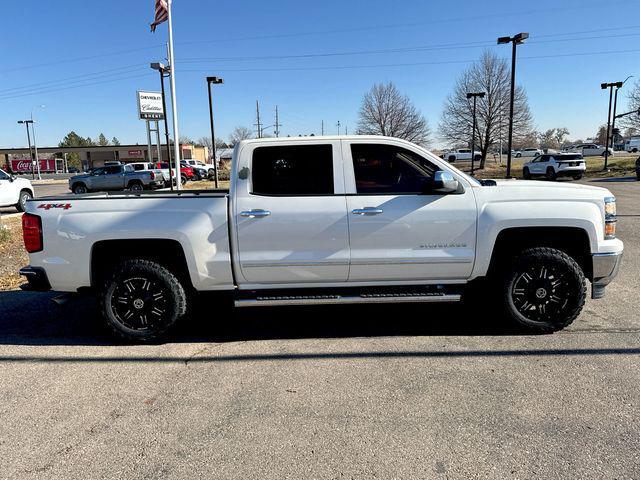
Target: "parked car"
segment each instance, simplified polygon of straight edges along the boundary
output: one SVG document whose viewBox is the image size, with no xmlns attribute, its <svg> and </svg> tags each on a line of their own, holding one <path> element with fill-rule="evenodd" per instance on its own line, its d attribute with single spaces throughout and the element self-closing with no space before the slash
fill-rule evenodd
<svg viewBox="0 0 640 480">
<path fill-rule="evenodd" d="M 169 162 L 157 162 L 154 164 L 154 168 L 161 171 L 162 173 L 165 184 L 165 188 L 166 187 L 170 186 L 172 179 L 175 186 L 175 180 L 173 171 L 170 167 Z"/>
<path fill-rule="evenodd" d="M 640 151 L 640 138 L 631 138 L 626 141 L 624 145 L 624 150 L 627 152 L 632 153 L 636 153 Z"/>
<path fill-rule="evenodd" d="M 569 176 L 576 180 L 580 180 L 586 171 L 586 164 L 581 154 L 569 153 L 556 153 L 552 154 L 543 154 L 536 157 L 530 162 L 524 164 L 523 169 L 523 178 L 528 179 L 534 176 L 543 176 L 549 180 L 554 180 L 560 176 Z"/>
<path fill-rule="evenodd" d="M 446 159 L 449 163 L 453 163 L 457 161 L 471 161 L 472 156 L 471 153 L 471 149 L 462 148 L 446 152 L 442 158 Z M 482 156 L 481 152 L 475 150 L 474 161 L 480 161 Z"/>
<path fill-rule="evenodd" d="M 215 173 L 214 166 L 211 164 L 205 164 L 204 162 L 197 160 L 190 159 L 184 161 L 190 166 L 194 168 L 199 170 L 198 176 L 199 174 L 200 178 L 198 179 L 210 178 L 214 177 Z M 201 171 L 201 170 L 205 171 L 204 176 Z"/>
<path fill-rule="evenodd" d="M 635 166 L 636 178 L 639 182 L 640 180 L 640 157 L 637 158 L 639 159 L 636 159 Z"/>
<path fill-rule="evenodd" d="M 182 181 L 182 183 L 186 183 L 188 181 L 194 181 L 199 179 L 197 174 L 194 168 L 189 165 L 186 161 L 182 160 L 180 163 L 180 170 Z"/>
<path fill-rule="evenodd" d="M 591 143 L 585 144 L 579 144 L 567 147 L 562 152 L 579 153 L 583 155 L 583 157 L 594 156 L 604 156 L 605 150 L 606 150 L 604 146 Z M 613 148 L 608 148 L 609 156 L 613 156 L 614 152 Z"/>
<path fill-rule="evenodd" d="M 151 162 L 136 162 L 132 163 L 129 163 L 130 166 L 133 167 L 134 171 L 153 171 L 157 178 L 162 178 L 164 182 L 164 187 L 169 186 L 168 173 L 169 173 L 167 170 L 167 175 L 165 178 L 165 172 L 161 169 L 156 167 L 156 164 Z"/>
<path fill-rule="evenodd" d="M 157 174 L 153 171 L 135 171 L 131 165 L 112 165 L 109 166 L 92 169 L 91 173 L 73 176 L 69 180 L 69 189 L 76 194 L 82 194 L 93 191 L 123 190 L 126 189 L 139 192 L 145 189 L 152 189 L 164 186 L 164 180 L 162 176 Z"/>
<path fill-rule="evenodd" d="M 7 173 L 3 170 L 0 170 L 0 207 L 4 207 L 15 206 L 16 209 L 21 212 L 25 210 L 28 199 L 29 201 L 34 195 L 34 190 L 30 181 L 25 178 L 19 178 L 13 175 Z"/>
<path fill-rule="evenodd" d="M 255 139 L 242 141 L 234 153 L 231 191 L 167 193 L 160 195 L 126 193 L 85 197 L 81 201 L 61 196 L 67 208 L 56 208 L 57 198 L 29 202 L 23 219 L 25 244 L 32 265 L 21 270 L 34 290 L 96 293 L 104 320 L 114 332 L 133 341 L 152 341 L 163 335 L 185 315 L 196 292 L 227 292 L 237 307 L 408 302 L 458 302 L 481 284 L 488 285 L 481 309 L 490 317 L 503 309 L 516 324 L 537 332 L 552 332 L 566 327 L 581 313 L 587 292 L 586 278 L 592 282 L 592 298 L 600 298 L 618 270 L 624 245 L 616 236 L 616 201 L 608 189 L 592 186 L 505 180 L 478 181 L 415 144 L 395 138 L 375 136 Z"/>
<path fill-rule="evenodd" d="M 524 148 L 526 149 L 519 150 L 515 152 L 515 156 L 516 158 L 525 157 L 535 157 L 544 153 L 541 149 L 537 148 Z"/>
<path fill-rule="evenodd" d="M 82 173 L 79 171 L 81 170 L 76 167 L 69 167 L 68 169 L 68 173 L 75 173 L 73 174 Z"/>
</svg>

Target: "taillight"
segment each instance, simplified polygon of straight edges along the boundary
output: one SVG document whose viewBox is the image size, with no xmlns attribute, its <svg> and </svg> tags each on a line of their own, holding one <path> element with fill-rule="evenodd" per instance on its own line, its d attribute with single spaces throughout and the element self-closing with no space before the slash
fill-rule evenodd
<svg viewBox="0 0 640 480">
<path fill-rule="evenodd" d="M 43 250 L 42 225 L 40 216 L 25 213 L 22 218 L 23 234 L 24 245 L 28 253 L 34 253 Z"/>
<path fill-rule="evenodd" d="M 150 172 L 151 178 L 151 180 L 154 180 L 155 178 L 155 174 L 154 172 Z"/>
</svg>

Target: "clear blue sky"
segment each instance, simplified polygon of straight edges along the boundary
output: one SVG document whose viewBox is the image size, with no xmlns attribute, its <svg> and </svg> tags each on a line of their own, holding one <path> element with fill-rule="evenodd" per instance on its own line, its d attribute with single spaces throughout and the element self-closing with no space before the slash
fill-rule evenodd
<svg viewBox="0 0 640 480">
<path fill-rule="evenodd" d="M 178 100 L 181 133 L 196 139 L 209 133 L 205 75 L 222 75 L 226 83 L 215 90 L 216 130 L 225 139 L 237 124 L 253 128 L 256 98 L 260 100 L 264 124 L 272 125 L 275 105 L 279 105 L 282 135 L 319 134 L 322 119 L 327 133 L 335 133 L 337 121 L 354 131 L 361 98 L 374 82 L 391 80 L 414 101 L 436 130 L 445 96 L 451 91 L 455 79 L 486 47 L 509 59 L 510 47 L 494 45 L 496 37 L 528 30 L 531 41 L 519 48 L 518 82 L 526 88 L 537 129 L 567 126 L 573 139 L 591 136 L 605 119 L 608 97 L 598 86 L 602 81 L 619 81 L 634 73 L 640 79 L 640 29 L 637 0 L 592 1 L 586 0 L 520 2 L 506 1 L 480 2 L 468 0 L 352 1 L 327 0 L 323 2 L 174 0 Z M 166 24 L 160 26 L 155 34 L 148 32 L 153 13 L 153 0 L 65 1 L 25 0 L 3 3 L 3 32 L 0 48 L 0 147 L 25 146 L 25 131 L 15 120 L 29 117 L 32 107 L 43 104 L 47 107 L 35 110 L 40 144 L 55 145 L 69 130 L 94 138 L 101 132 L 127 143 L 145 143 L 145 124 L 136 118 L 135 92 L 139 89 L 158 90 L 159 79 L 147 64 L 165 58 Z M 401 51 L 346 55 L 327 54 L 394 49 Z M 591 55 L 607 51 L 623 53 Z"/>
</svg>

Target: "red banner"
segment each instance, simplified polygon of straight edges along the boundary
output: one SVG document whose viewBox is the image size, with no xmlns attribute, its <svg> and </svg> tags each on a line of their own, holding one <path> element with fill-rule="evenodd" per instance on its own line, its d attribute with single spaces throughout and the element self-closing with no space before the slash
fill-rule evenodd
<svg viewBox="0 0 640 480">
<path fill-rule="evenodd" d="M 10 160 L 12 172 L 29 173 L 32 171 L 32 163 L 28 160 Z M 40 172 L 56 172 L 56 163 L 55 159 L 40 159 Z M 33 168 L 36 173 L 37 171 L 37 167 L 34 163 Z"/>
</svg>

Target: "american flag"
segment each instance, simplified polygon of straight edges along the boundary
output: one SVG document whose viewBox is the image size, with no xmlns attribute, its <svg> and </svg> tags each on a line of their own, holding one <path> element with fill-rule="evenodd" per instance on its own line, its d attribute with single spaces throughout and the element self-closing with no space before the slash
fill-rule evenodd
<svg viewBox="0 0 640 480">
<path fill-rule="evenodd" d="M 154 21 L 151 25 L 151 31 L 155 32 L 156 27 L 160 24 L 168 20 L 168 9 L 167 0 L 155 0 L 155 17 Z"/>
</svg>

